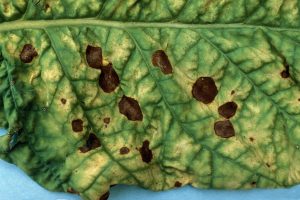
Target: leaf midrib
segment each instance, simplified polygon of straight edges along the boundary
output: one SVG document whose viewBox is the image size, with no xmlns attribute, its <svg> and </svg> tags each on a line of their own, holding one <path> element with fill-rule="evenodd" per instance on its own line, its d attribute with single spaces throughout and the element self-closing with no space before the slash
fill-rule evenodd
<svg viewBox="0 0 300 200">
<path fill-rule="evenodd" d="M 270 26 L 258 25 L 245 24 L 241 23 L 219 24 L 220 23 L 212 24 L 188 24 L 176 22 L 127 22 L 108 20 L 102 20 L 94 18 L 82 18 L 78 19 L 65 19 L 43 20 L 19 20 L 1 23 L 0 24 L 0 32 L 24 29 L 41 29 L 53 27 L 78 26 L 94 26 L 118 28 L 126 29 L 127 28 L 166 28 L 189 29 L 264 29 L 276 31 L 283 31 L 300 32 L 300 28 L 274 27 Z"/>
</svg>

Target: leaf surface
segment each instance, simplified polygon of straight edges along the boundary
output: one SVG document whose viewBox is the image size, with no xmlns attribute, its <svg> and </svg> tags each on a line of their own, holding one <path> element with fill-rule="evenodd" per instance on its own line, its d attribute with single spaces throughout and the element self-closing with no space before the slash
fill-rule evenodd
<svg viewBox="0 0 300 200">
<path fill-rule="evenodd" d="M 248 0 L 232 1 L 200 0 L 128 1 L 106 0 L 17 1 L 0 0 L 0 96 L 0 112 L 1 126 L 8 130 L 8 134 L 0 137 L 0 157 L 17 165 L 43 186 L 51 190 L 79 193 L 83 199 L 107 199 L 110 185 L 119 184 L 131 184 L 154 190 L 163 190 L 188 184 L 199 188 L 242 189 L 292 186 L 300 182 L 300 84 L 300 29 L 299 0 L 270 0 L 262 1 Z"/>
</svg>

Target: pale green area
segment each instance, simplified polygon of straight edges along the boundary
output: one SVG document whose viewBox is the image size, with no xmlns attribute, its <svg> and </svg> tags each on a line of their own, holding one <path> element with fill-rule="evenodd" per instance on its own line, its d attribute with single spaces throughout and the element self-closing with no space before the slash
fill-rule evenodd
<svg viewBox="0 0 300 200">
<path fill-rule="evenodd" d="M 154 190 L 165 190 L 173 187 L 176 181 L 202 188 L 239 189 L 258 187 L 287 187 L 300 183 L 300 45 L 300 0 L 268 0 L 264 1 L 252 0 L 205 0 L 162 0 L 120 1 L 72 0 L 50 1 L 0 0 L 0 49 L 2 54 L 0 63 L 1 125 L 9 130 L 9 134 L 0 138 L 0 157 L 16 164 L 49 190 L 65 191 L 70 187 L 79 192 L 83 199 L 97 199 L 108 190 L 111 184 L 133 184 Z M 98 84 L 99 70 L 88 67 L 85 58 L 85 51 L 88 44 L 101 47 L 105 61 L 111 61 L 122 82 L 115 92 L 108 94 L 103 92 Z M 231 119 L 237 135 L 228 139 L 219 138 L 213 131 L 214 121 L 223 120 L 217 111 L 219 106 L 228 101 L 235 101 L 238 105 L 237 114 Z M 216 82 L 219 92 L 214 101 L 207 105 L 195 100 L 191 93 L 193 83 L 201 76 L 211 76 Z M 138 100 L 144 116 L 143 122 L 130 122 L 118 110 L 118 102 L 124 94 Z M 173 75 L 165 75 L 151 63 L 152 52 L 162 48 L 168 56 L 173 67 Z M 82 153 L 77 149 L 84 145 L 87 136 L 91 131 L 100 138 L 102 146 L 87 153 Z M 26 43 L 33 44 L 39 55 L 28 65 L 20 61 L 19 54 Z M 154 156 L 150 164 L 142 162 L 138 149 L 147 138 Z M 74 133 L 71 126 L 72 120 L 79 118 L 84 121 L 84 132 Z M 289 65 L 290 78 L 283 79 L 280 74 L 284 69 L 284 58 Z M 124 146 L 130 148 L 130 154 L 120 156 L 119 149 Z M 106 116 L 112 119 L 107 128 L 103 120 Z M 61 98 L 65 98 L 68 102 L 62 105 Z"/>
</svg>

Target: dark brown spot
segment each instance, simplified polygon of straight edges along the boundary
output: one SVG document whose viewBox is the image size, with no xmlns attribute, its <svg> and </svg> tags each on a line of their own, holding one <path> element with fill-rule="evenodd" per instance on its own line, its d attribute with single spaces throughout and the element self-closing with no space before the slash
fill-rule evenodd
<svg viewBox="0 0 300 200">
<path fill-rule="evenodd" d="M 65 98 L 61 98 L 61 102 L 62 104 L 66 104 L 67 100 Z"/>
<path fill-rule="evenodd" d="M 45 5 L 45 11 L 47 11 L 50 7 L 50 6 L 47 2 Z"/>
<path fill-rule="evenodd" d="M 123 95 L 122 99 L 121 100 L 118 105 L 119 107 L 119 112 L 124 115 L 129 119 L 127 120 L 138 121 L 142 121 L 143 119 L 143 115 L 140 107 L 138 101 L 130 97 Z"/>
<path fill-rule="evenodd" d="M 107 93 L 111 93 L 112 92 L 117 88 L 120 83 L 120 81 L 118 75 L 114 69 L 113 68 L 111 63 L 107 66 L 105 66 L 101 67 L 101 72 L 99 80 L 99 84 L 103 91 Z"/>
<path fill-rule="evenodd" d="M 153 157 L 152 151 L 149 148 L 149 144 L 150 144 L 148 140 L 145 140 L 143 143 L 142 147 L 138 149 L 140 150 L 139 151 L 141 155 L 143 162 L 150 163 Z"/>
<path fill-rule="evenodd" d="M 68 189 L 67 187 L 67 192 L 69 193 L 76 194 L 80 194 L 78 192 L 73 189 L 74 188 L 69 187 Z"/>
<path fill-rule="evenodd" d="M 31 44 L 25 44 L 23 47 L 23 48 L 19 56 L 21 61 L 24 63 L 30 63 L 34 58 L 34 57 L 38 56 L 38 54 L 35 49 Z"/>
<path fill-rule="evenodd" d="M 154 66 L 159 67 L 164 74 L 171 74 L 172 72 L 172 66 L 167 55 L 166 54 L 163 50 L 158 50 L 154 52 L 152 56 L 152 63 Z"/>
<path fill-rule="evenodd" d="M 300 98 L 297 100 L 300 101 Z"/>
<path fill-rule="evenodd" d="M 79 132 L 83 131 L 83 121 L 80 119 L 76 119 L 72 121 L 72 128 L 74 132 Z"/>
<path fill-rule="evenodd" d="M 269 169 L 271 167 L 269 163 L 266 163 L 266 165 Z"/>
<path fill-rule="evenodd" d="M 111 118 L 107 117 L 103 119 L 103 121 L 105 124 L 109 124 L 110 123 L 110 119 Z"/>
<path fill-rule="evenodd" d="M 101 146 L 101 143 L 97 136 L 93 133 L 89 134 L 89 136 L 86 142 L 85 146 L 79 148 L 82 153 L 85 153 L 93 149 L 95 149 Z"/>
<path fill-rule="evenodd" d="M 102 49 L 100 47 L 96 47 L 89 45 L 88 45 L 86 49 L 86 60 L 89 66 L 93 68 L 99 69 L 103 66 L 102 63 Z"/>
<path fill-rule="evenodd" d="M 123 155 L 128 154 L 130 151 L 130 149 L 126 147 L 122 147 L 121 149 L 120 147 L 120 154 Z"/>
<path fill-rule="evenodd" d="M 289 75 L 289 71 L 285 70 L 284 69 L 281 73 L 281 77 L 284 78 L 289 78 L 290 74 Z"/>
<path fill-rule="evenodd" d="M 178 181 L 176 181 L 174 185 L 176 188 L 177 186 L 177 188 L 182 186 L 182 183 Z"/>
<path fill-rule="evenodd" d="M 233 137 L 235 135 L 235 131 L 233 126 L 231 122 L 229 120 L 225 120 L 223 121 L 219 121 L 215 122 L 214 127 L 214 128 L 216 135 L 221 136 L 219 137 L 226 138 Z"/>
<path fill-rule="evenodd" d="M 284 78 L 289 78 L 290 76 L 289 69 L 289 65 L 284 57 L 283 62 L 283 64 L 285 69 L 281 72 L 281 77 Z"/>
<path fill-rule="evenodd" d="M 224 117 L 228 119 L 235 115 L 237 108 L 238 107 L 236 103 L 234 102 L 228 102 L 224 104 L 220 106 L 219 105 L 218 112 L 219 114 Z"/>
<path fill-rule="evenodd" d="M 231 93 L 231 95 L 234 95 L 235 94 L 235 90 L 232 90 Z"/>
<path fill-rule="evenodd" d="M 254 138 L 252 137 L 251 137 L 248 139 L 252 142 L 254 142 Z"/>
<path fill-rule="evenodd" d="M 110 192 L 109 191 L 107 192 L 101 196 L 99 200 L 107 200 L 109 198 Z"/>
<path fill-rule="evenodd" d="M 251 184 L 252 186 L 256 186 L 256 182 L 254 181 L 252 181 Z"/>
<path fill-rule="evenodd" d="M 86 146 L 81 146 L 83 147 L 79 147 L 79 149 L 81 153 L 85 153 L 91 150 Z"/>
<path fill-rule="evenodd" d="M 199 101 L 205 103 L 203 104 L 208 104 L 212 102 L 215 98 L 218 92 L 218 90 L 213 79 L 210 77 L 201 77 L 197 79 L 192 88 L 192 94 L 195 99 Z"/>
</svg>

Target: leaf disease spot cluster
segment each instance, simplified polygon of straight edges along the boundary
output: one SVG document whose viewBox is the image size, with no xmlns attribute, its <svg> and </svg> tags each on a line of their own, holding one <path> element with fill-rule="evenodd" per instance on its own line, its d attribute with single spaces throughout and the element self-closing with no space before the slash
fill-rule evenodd
<svg viewBox="0 0 300 200">
<path fill-rule="evenodd" d="M 235 136 L 235 131 L 233 126 L 230 120 L 228 119 L 234 116 L 237 110 L 238 106 L 235 102 L 231 101 L 232 102 L 227 102 L 220 106 L 219 105 L 218 112 L 222 117 L 226 118 L 226 120 L 223 120 L 215 122 L 214 126 L 215 134 L 223 138 L 227 138 Z"/>
<path fill-rule="evenodd" d="M 96 69 L 100 69 L 101 73 L 99 79 L 99 85 L 102 89 L 104 92 L 109 93 L 113 92 L 119 85 L 120 83 L 119 77 L 115 70 L 114 69 L 111 62 L 105 66 L 103 64 L 102 49 L 99 47 L 94 47 L 90 45 L 88 45 L 86 49 L 86 59 L 89 66 Z"/>
<path fill-rule="evenodd" d="M 192 90 L 192 94 L 195 99 L 205 104 L 209 104 L 209 103 L 213 102 L 218 93 L 218 90 L 214 80 L 210 77 L 199 77 L 193 85 Z M 218 121 L 214 123 L 214 130 L 216 134 L 217 135 L 223 138 L 227 138 L 231 137 L 235 135 L 235 132 L 232 124 L 229 120 L 225 120 L 223 121 Z M 229 119 L 235 115 L 237 108 L 237 104 L 234 102 L 227 102 L 219 107 L 218 109 L 218 113 L 225 118 Z"/>
<path fill-rule="evenodd" d="M 117 184 L 137 185 L 154 190 L 163 190 L 190 184 L 197 187 L 225 189 L 263 188 L 292 186 L 299 183 L 300 147 L 299 133 L 300 127 L 299 65 L 300 61 L 299 50 L 300 6 L 291 1 L 249 1 L 243 0 L 222 2 L 215 0 L 200 3 L 196 1 L 166 1 L 162 3 L 156 0 L 131 3 L 115 0 L 108 1 L 82 0 L 74 2 L 66 0 L 54 1 L 16 1 L 0 5 L 0 114 L 0 124 L 10 132 L 0 137 L 0 158 L 20 166 L 42 185 L 54 191 L 65 191 L 79 195 L 85 200 L 108 200 L 110 188 Z"/>
</svg>

